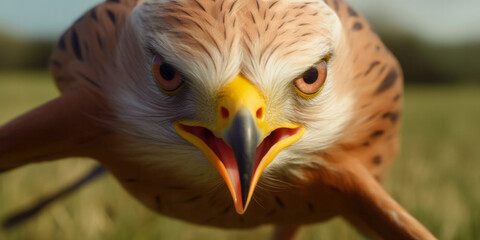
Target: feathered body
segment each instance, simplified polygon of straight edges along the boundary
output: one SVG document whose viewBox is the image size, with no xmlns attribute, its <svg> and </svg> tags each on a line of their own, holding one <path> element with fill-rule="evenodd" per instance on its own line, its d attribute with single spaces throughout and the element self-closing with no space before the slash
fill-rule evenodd
<svg viewBox="0 0 480 240">
<path fill-rule="evenodd" d="M 30 159 L 23 163 L 69 156 L 82 156 L 94 158 L 107 168 L 129 192 L 147 206 L 160 213 L 196 223 L 229 228 L 246 228 L 271 223 L 281 226 L 299 225 L 327 220 L 335 216 L 342 216 L 363 231 L 374 236 L 387 239 L 434 238 L 381 188 L 380 184 L 399 147 L 399 117 L 402 106 L 402 72 L 396 60 L 362 17 L 343 1 L 329 0 L 325 1 L 201 0 L 123 0 L 105 2 L 87 12 L 62 36 L 51 58 L 51 70 L 65 101 L 73 105 L 52 102 L 60 112 L 54 116 L 72 121 L 68 133 L 60 126 L 50 128 L 51 136 L 25 156 L 14 153 L 26 145 L 12 143 L 0 150 L 0 167 L 15 167 L 21 165 L 15 160 Z M 237 214 L 227 187 L 218 172 L 198 149 L 178 135 L 173 128 L 176 119 L 189 119 L 214 125 L 218 99 L 223 89 L 238 74 L 246 76 L 265 98 L 265 122 L 274 125 L 281 122 L 294 122 L 306 127 L 305 134 L 296 142 L 282 150 L 262 173 L 248 210 L 242 215 Z M 153 54 L 158 54 L 182 73 L 188 80 L 180 93 L 170 96 L 159 91 L 150 69 Z M 292 81 L 324 57 L 328 57 L 328 73 L 323 90 L 316 98 L 302 99 L 293 90 Z M 24 124 L 21 119 L 7 127 Z M 14 135 L 3 129 L 4 136 Z M 75 113 L 68 113 L 68 109 L 75 108 Z"/>
</svg>

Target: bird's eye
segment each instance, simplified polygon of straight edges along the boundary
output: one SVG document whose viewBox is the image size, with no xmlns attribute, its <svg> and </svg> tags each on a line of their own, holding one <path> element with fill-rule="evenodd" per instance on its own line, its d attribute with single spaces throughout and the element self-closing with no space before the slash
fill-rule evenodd
<svg viewBox="0 0 480 240">
<path fill-rule="evenodd" d="M 302 76 L 298 78 L 294 81 L 295 90 L 300 96 L 306 99 L 310 99 L 314 97 L 320 93 L 323 88 L 324 84 L 327 74 L 327 65 L 325 60 L 319 64 L 315 67 L 313 67 L 304 72 Z"/>
<path fill-rule="evenodd" d="M 162 61 L 158 55 L 154 55 L 152 62 L 152 67 L 151 65 L 152 74 L 158 85 L 160 90 L 164 93 L 168 95 L 173 95 L 179 91 L 180 91 L 183 85 L 183 79 L 180 73 L 171 65 Z"/>
</svg>

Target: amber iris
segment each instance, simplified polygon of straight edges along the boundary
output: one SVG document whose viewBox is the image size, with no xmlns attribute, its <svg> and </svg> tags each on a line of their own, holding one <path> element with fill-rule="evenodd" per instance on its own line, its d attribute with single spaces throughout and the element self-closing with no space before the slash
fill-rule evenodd
<svg viewBox="0 0 480 240">
<path fill-rule="evenodd" d="M 312 97 L 319 93 L 323 86 L 325 82 L 327 75 L 327 65 L 325 61 L 323 61 L 316 66 L 309 69 L 303 73 L 301 77 L 297 78 L 294 82 L 295 87 L 300 93 L 305 94 L 301 96 L 307 98 Z"/>
<path fill-rule="evenodd" d="M 161 91 L 168 95 L 174 94 L 180 89 L 183 84 L 183 79 L 181 74 L 170 64 L 163 62 L 158 55 L 154 55 L 152 62 L 152 67 L 151 65 L 152 74 L 159 87 Z"/>
</svg>

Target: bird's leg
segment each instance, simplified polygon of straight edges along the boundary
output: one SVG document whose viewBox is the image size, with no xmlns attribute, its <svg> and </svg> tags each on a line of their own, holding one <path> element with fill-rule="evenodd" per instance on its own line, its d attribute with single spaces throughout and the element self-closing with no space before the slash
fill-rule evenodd
<svg viewBox="0 0 480 240">
<path fill-rule="evenodd" d="M 398 204 L 382 187 L 365 167 L 356 161 L 331 161 L 327 166 L 323 166 L 316 170 L 308 173 L 313 181 L 314 187 L 327 188 L 331 190 L 338 203 L 340 213 L 348 220 L 365 233 L 378 239 L 436 239 L 433 235 L 420 223 Z"/>
<path fill-rule="evenodd" d="M 272 240 L 290 240 L 294 239 L 295 236 L 299 229 L 299 226 L 293 225 L 276 225 L 275 228 L 274 234 Z"/>
<path fill-rule="evenodd" d="M 56 159 L 65 157 L 76 156 L 88 156 L 88 153 L 93 146 L 90 140 L 97 139 L 106 132 L 91 117 L 99 114 L 102 104 L 94 96 L 78 90 L 69 92 L 13 120 L 0 128 L 0 172 L 21 166 L 30 163 Z"/>
</svg>

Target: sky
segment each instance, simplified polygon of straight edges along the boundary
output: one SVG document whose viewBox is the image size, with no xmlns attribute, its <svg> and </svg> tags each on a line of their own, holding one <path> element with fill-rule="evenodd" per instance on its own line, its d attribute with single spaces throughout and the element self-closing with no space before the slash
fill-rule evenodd
<svg viewBox="0 0 480 240">
<path fill-rule="evenodd" d="M 426 40 L 438 43 L 458 43 L 475 41 L 480 42 L 480 0 L 458 0 L 454 1 L 440 0 L 347 0 L 362 14 L 366 16 L 374 25 L 383 25 L 394 28 L 407 30 Z M 0 31 L 6 31 L 17 36 L 27 38 L 56 38 L 76 19 L 84 12 L 103 0 L 0 0 Z"/>
</svg>

